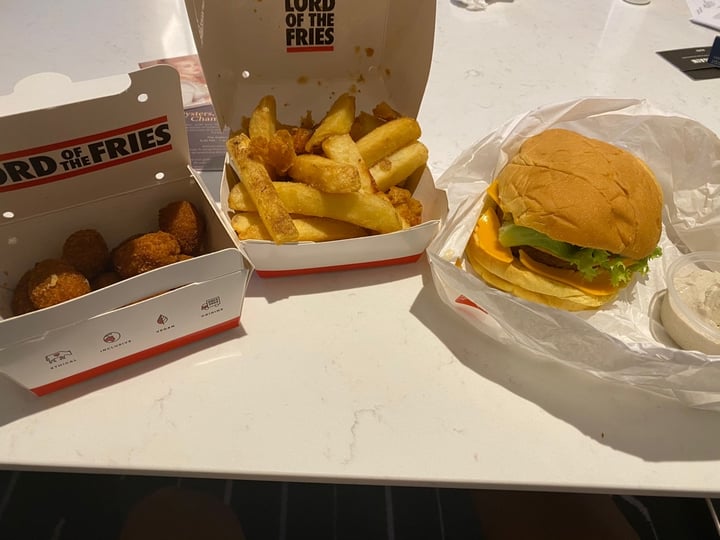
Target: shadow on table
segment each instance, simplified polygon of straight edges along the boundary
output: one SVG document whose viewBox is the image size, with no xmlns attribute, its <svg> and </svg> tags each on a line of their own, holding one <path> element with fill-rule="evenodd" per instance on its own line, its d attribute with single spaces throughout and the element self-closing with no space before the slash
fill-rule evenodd
<svg viewBox="0 0 720 540">
<path fill-rule="evenodd" d="M 519 349 L 512 350 L 482 334 L 446 306 L 436 293 L 429 268 L 423 272 L 423 287 L 410 311 L 449 348 L 460 362 L 481 376 L 534 403 L 552 415 L 569 423 L 588 436 L 606 445 L 649 461 L 720 459 L 720 447 L 717 443 L 717 435 L 720 431 L 720 413 L 690 408 L 675 401 L 631 386 L 604 380 L 585 372 L 547 359 L 535 357 Z"/>
<path fill-rule="evenodd" d="M 43 396 L 38 397 L 8 378 L 0 376 L 0 427 L 21 418 L 30 416 L 41 411 L 48 410 L 81 397 L 85 395 L 136 377 L 160 368 L 184 357 L 195 354 L 205 348 L 214 346 L 245 335 L 245 330 L 241 326 L 146 359 Z"/>
<path fill-rule="evenodd" d="M 380 267 L 351 270 L 344 270 L 283 277 L 260 277 L 255 274 L 251 278 L 245 297 L 256 298 L 266 298 L 270 304 L 294 296 L 303 296 L 345 290 L 351 290 L 383 283 L 388 283 L 406 279 L 424 272 L 428 266 L 425 255 L 417 262 Z"/>
<path fill-rule="evenodd" d="M 207 348 L 246 335 L 242 326 L 184 346 L 74 385 L 45 396 L 38 397 L 6 378 L 0 377 L 0 427 L 14 421 L 57 406 L 88 394 L 133 378 L 137 377 Z M 397 281 L 417 275 L 425 271 L 427 263 L 423 256 L 419 262 L 379 268 L 342 271 L 281 278 L 260 278 L 255 275 L 251 278 L 246 297 L 265 297 L 270 304 L 292 296 L 309 295 L 336 290 L 350 290 L 375 284 Z"/>
</svg>

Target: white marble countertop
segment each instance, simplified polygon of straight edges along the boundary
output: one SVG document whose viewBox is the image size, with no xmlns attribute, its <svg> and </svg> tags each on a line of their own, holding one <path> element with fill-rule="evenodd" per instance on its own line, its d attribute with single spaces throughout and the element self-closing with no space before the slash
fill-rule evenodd
<svg viewBox="0 0 720 540">
<path fill-rule="evenodd" d="M 0 381 L 0 467 L 8 468 L 162 473 L 229 477 L 480 486 L 560 490 L 693 494 L 720 494 L 720 414 L 684 408 L 677 403 L 505 348 L 475 333 L 437 299 L 426 260 L 391 268 L 264 280 L 253 276 L 247 293 L 241 327 L 42 398 L 33 398 L 9 381 Z M 498 1 L 479 13 L 467 11 L 447 0 L 438 0 L 434 60 L 419 118 L 431 156 L 431 170 L 437 177 L 462 150 L 511 117 L 540 105 L 591 95 L 647 98 L 662 108 L 683 113 L 720 132 L 720 79 L 694 82 L 655 53 L 659 50 L 711 45 L 715 32 L 691 23 L 684 0 L 664 0 L 637 7 L 620 0 Z M 194 52 L 181 1 L 171 0 L 115 2 L 68 0 L 61 2 L 12 2 L 4 7 L 0 46 L 0 93 L 10 92 L 16 80 L 39 71 L 61 71 L 78 80 L 133 71 L 139 61 Z M 218 178 L 206 175 L 212 188 Z"/>
</svg>

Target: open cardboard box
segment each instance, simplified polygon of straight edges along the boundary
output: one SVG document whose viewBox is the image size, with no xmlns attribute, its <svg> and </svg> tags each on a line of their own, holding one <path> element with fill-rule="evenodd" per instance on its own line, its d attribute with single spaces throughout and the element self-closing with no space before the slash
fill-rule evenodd
<svg viewBox="0 0 720 540">
<path fill-rule="evenodd" d="M 416 116 L 423 96 L 431 62 L 435 19 L 435 2 L 431 0 L 369 0 L 363 3 L 344 0 L 289 0 L 281 2 L 185 0 L 198 52 L 221 127 L 236 131 L 264 95 L 274 95 L 278 105 L 278 117 L 281 122 L 295 125 L 310 111 L 314 120 L 319 122 L 339 95 L 349 92 L 356 96 L 356 110 L 369 111 L 383 100 L 406 116 Z M 264 277 L 403 263 L 418 260 L 438 230 L 440 219 L 447 208 L 443 193 L 436 190 L 430 173 L 427 169 L 413 194 L 424 206 L 423 223 L 410 229 L 389 234 L 321 243 L 299 243 L 280 245 L 265 241 L 239 241 L 259 276 Z M 227 204 L 229 190 L 235 179 L 226 166 L 221 189 L 221 203 L 224 216 L 232 216 Z"/>
<path fill-rule="evenodd" d="M 0 130 L 7 135 L 0 144 L 0 371 L 38 396 L 237 325 L 251 268 L 211 195 L 191 167 L 178 76 L 172 67 L 159 66 L 116 77 L 75 83 L 59 74 L 39 74 L 19 82 L 13 94 L 0 97 Z M 12 292 L 22 274 L 40 260 L 59 257 L 66 237 L 78 229 L 95 229 L 102 234 L 111 249 L 131 235 L 158 230 L 158 210 L 171 201 L 189 200 L 201 211 L 207 224 L 204 254 L 136 276 L 60 304 L 14 317 L 11 311 Z"/>
</svg>

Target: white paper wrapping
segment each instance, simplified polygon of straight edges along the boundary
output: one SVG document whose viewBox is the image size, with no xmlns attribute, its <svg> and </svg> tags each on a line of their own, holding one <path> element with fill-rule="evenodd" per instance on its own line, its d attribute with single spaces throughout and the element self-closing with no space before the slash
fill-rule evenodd
<svg viewBox="0 0 720 540">
<path fill-rule="evenodd" d="M 501 342 L 526 349 L 604 378 L 622 382 L 676 399 L 689 406 L 720 411 L 720 357 L 679 349 L 664 331 L 657 314 L 665 288 L 665 269 L 681 252 L 720 249 L 720 138 L 695 120 L 659 110 L 645 100 L 586 98 L 540 108 L 513 119 L 463 152 L 437 182 L 437 186 L 447 192 L 449 211 L 438 235 L 428 248 L 434 284 L 444 302 L 479 330 Z M 646 161 L 662 186 L 664 197 L 664 226 L 660 244 L 663 249 L 663 258 L 651 260 L 649 274 L 636 280 L 610 305 L 598 310 L 576 313 L 567 312 L 526 301 L 490 287 L 473 273 L 464 256 L 464 248 L 478 218 L 487 186 L 526 138 L 552 127 L 561 127 L 623 147 Z"/>
</svg>

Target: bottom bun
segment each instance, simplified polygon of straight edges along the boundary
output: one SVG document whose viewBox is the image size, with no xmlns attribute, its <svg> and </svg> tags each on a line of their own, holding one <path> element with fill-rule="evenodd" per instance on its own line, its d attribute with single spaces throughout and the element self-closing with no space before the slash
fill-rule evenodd
<svg viewBox="0 0 720 540">
<path fill-rule="evenodd" d="M 582 291 L 574 287 L 541 276 L 526 268 L 515 259 L 511 263 L 506 263 L 492 257 L 480 248 L 477 238 L 473 235 L 466 247 L 466 254 L 469 262 L 477 274 L 491 286 L 526 300 L 569 311 L 577 311 L 599 308 L 615 299 L 617 293 L 606 295 L 593 295 Z"/>
</svg>

